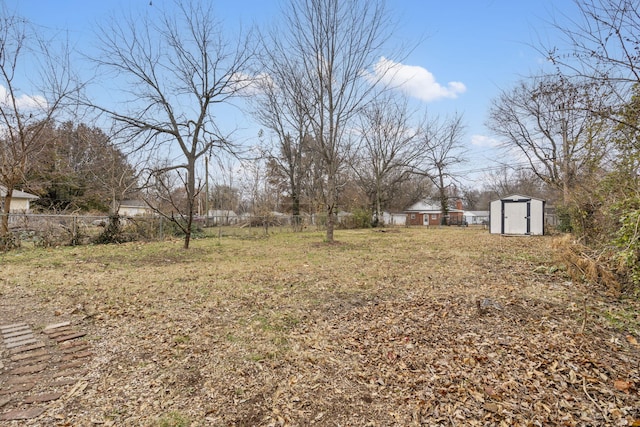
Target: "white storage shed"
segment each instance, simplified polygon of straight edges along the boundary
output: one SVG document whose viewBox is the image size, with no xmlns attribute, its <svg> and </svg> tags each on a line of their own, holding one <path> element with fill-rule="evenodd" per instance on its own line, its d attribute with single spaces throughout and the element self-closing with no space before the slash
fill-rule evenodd
<svg viewBox="0 0 640 427">
<path fill-rule="evenodd" d="M 545 210 L 545 201 L 528 196 L 518 195 L 512 195 L 498 200 L 492 201 L 490 205 L 490 233 L 494 234 L 515 235 L 543 235 L 545 222 L 544 218 Z"/>
</svg>

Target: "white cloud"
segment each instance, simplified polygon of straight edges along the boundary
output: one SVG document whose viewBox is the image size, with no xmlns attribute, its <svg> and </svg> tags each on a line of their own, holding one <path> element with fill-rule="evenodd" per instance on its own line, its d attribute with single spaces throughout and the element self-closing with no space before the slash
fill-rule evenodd
<svg viewBox="0 0 640 427">
<path fill-rule="evenodd" d="M 453 81 L 444 86 L 437 82 L 435 76 L 429 71 L 423 67 L 402 64 L 382 57 L 374 66 L 374 76 L 369 76 L 373 79 L 379 80 L 383 83 L 396 87 L 408 95 L 422 100 L 427 102 L 445 98 L 455 99 L 460 94 L 466 92 L 466 86 L 461 82 Z"/>
<path fill-rule="evenodd" d="M 274 83 L 269 75 L 263 73 L 253 76 L 242 73 L 234 73 L 230 79 L 230 85 L 242 95 L 247 96 L 252 96 L 261 94 L 263 91 L 265 86 L 273 86 Z"/>
<path fill-rule="evenodd" d="M 17 108 L 22 109 L 27 109 L 44 108 L 47 106 L 47 102 L 45 98 L 41 96 L 29 96 L 23 94 L 16 99 Z M 0 85 L 0 104 L 8 106 L 12 104 L 11 100 L 11 96 L 7 90 L 4 86 Z"/>
<path fill-rule="evenodd" d="M 499 141 L 495 139 L 483 135 L 479 135 L 475 134 L 477 135 L 472 135 L 471 140 L 472 145 L 480 147 L 496 147 L 500 145 Z"/>
</svg>

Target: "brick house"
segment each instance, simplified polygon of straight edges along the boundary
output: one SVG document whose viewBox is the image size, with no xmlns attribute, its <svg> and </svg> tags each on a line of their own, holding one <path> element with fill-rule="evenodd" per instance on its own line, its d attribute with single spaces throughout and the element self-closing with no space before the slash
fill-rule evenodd
<svg viewBox="0 0 640 427">
<path fill-rule="evenodd" d="M 425 200 L 416 203 L 405 210 L 407 225 L 420 225 L 431 226 L 443 224 L 444 220 L 439 202 L 431 200 Z M 464 224 L 464 213 L 462 203 L 462 201 L 458 199 L 453 206 L 450 206 L 447 224 L 451 225 L 460 225 Z"/>
</svg>

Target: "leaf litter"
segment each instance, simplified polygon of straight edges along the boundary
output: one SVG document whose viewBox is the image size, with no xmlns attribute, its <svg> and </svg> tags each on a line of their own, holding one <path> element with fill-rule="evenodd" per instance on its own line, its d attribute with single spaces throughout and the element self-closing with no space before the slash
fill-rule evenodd
<svg viewBox="0 0 640 427">
<path fill-rule="evenodd" d="M 20 425 L 170 425 L 179 425 L 292 426 L 312 425 L 353 426 L 420 425 L 440 426 L 619 426 L 640 424 L 637 316 L 613 323 L 611 313 L 637 313 L 636 301 L 615 299 L 600 291 L 571 281 L 553 261 L 550 238 L 505 238 L 470 229 L 403 229 L 394 233 L 355 231 L 337 233 L 340 245 L 321 245 L 305 234 L 283 234 L 256 241 L 227 239 L 195 241 L 195 251 L 179 253 L 174 242 L 81 248 L 2 255 L 4 279 L 0 284 L 2 318 L 42 325 L 69 318 L 86 329 L 95 355 L 80 389 L 66 391 L 66 399 L 52 404 L 43 415 Z M 37 275 L 31 270 L 35 259 L 38 263 Z"/>
</svg>

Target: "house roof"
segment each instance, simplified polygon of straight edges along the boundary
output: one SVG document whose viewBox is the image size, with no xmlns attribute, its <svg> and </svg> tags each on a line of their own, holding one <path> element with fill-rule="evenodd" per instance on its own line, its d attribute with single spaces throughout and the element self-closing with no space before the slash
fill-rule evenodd
<svg viewBox="0 0 640 427">
<path fill-rule="evenodd" d="M 484 211 L 464 211 L 464 215 L 467 216 L 488 216 L 490 215 L 490 211 L 486 210 L 487 211 L 482 210 Z"/>
<path fill-rule="evenodd" d="M 441 213 L 442 210 L 440 204 L 434 202 L 430 200 L 424 200 L 416 203 L 405 209 L 405 212 L 433 213 Z M 451 207 L 450 207 L 448 212 L 462 212 L 464 211 Z"/>
<path fill-rule="evenodd" d="M 38 196 L 19 190 L 14 189 L 12 193 L 12 197 L 15 199 L 27 199 L 34 200 L 39 198 Z M 0 186 L 0 197 L 5 197 L 7 193 L 6 188 L 5 186 Z"/>
<path fill-rule="evenodd" d="M 120 206 L 123 207 L 129 207 L 144 208 L 148 208 L 148 206 L 144 201 L 136 200 L 124 200 L 120 202 Z"/>
<path fill-rule="evenodd" d="M 218 216 L 233 217 L 237 217 L 237 214 L 232 210 L 226 210 L 212 209 L 214 210 L 209 210 L 209 216 Z"/>
</svg>

